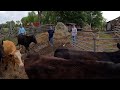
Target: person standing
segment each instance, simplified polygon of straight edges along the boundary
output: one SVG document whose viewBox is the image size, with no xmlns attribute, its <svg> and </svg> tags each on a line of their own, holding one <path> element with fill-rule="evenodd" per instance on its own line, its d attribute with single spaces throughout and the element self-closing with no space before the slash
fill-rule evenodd
<svg viewBox="0 0 120 90">
<path fill-rule="evenodd" d="M 76 29 L 75 25 L 73 25 L 71 33 L 72 35 L 72 44 L 74 45 L 76 43 L 77 33 L 77 27 Z"/>
<path fill-rule="evenodd" d="M 20 29 L 19 27 L 18 35 L 26 35 L 26 31 L 24 27 L 20 24 Z"/>
<path fill-rule="evenodd" d="M 20 23 L 20 28 L 19 26 L 17 37 L 18 41 L 20 41 L 21 39 L 27 39 L 23 36 L 26 35 L 26 31 L 22 25 Z M 15 45 L 18 46 L 18 43 Z M 25 41 L 26 41 L 27 40 L 25 40 Z M 19 47 L 20 47 L 20 46 L 19 45 Z"/>
<path fill-rule="evenodd" d="M 52 47 L 53 45 L 53 40 L 54 30 L 52 26 L 51 25 L 48 31 L 49 37 L 49 42 Z"/>
</svg>

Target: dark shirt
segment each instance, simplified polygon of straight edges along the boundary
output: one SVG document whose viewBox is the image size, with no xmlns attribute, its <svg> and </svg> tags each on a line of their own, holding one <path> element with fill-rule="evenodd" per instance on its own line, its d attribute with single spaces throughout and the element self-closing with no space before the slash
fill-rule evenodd
<svg viewBox="0 0 120 90">
<path fill-rule="evenodd" d="M 49 38 L 52 38 L 54 33 L 54 30 L 48 30 L 49 36 Z"/>
</svg>

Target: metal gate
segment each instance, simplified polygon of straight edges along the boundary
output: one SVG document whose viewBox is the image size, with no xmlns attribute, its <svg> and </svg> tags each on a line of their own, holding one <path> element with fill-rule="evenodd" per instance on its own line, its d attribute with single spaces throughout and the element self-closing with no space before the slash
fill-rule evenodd
<svg viewBox="0 0 120 90">
<path fill-rule="evenodd" d="M 77 44 L 74 45 L 75 48 L 79 50 L 89 51 L 100 52 L 106 51 L 107 52 L 119 50 L 118 49 L 116 45 L 118 41 L 119 43 L 120 39 L 118 35 L 117 34 L 117 38 L 115 33 L 119 34 L 120 32 L 118 31 L 114 31 L 100 32 L 86 31 L 80 31 L 78 32 L 79 34 L 77 36 Z M 101 36 L 104 34 L 104 37 Z M 106 37 L 109 36 L 111 37 Z"/>
</svg>

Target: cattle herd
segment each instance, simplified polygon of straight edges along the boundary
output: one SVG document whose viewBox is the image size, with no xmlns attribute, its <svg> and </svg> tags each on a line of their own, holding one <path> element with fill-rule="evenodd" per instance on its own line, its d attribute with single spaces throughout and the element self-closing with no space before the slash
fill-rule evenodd
<svg viewBox="0 0 120 90">
<path fill-rule="evenodd" d="M 40 55 L 37 53 L 27 53 L 26 59 L 22 60 L 22 55 L 20 52 L 21 48 L 17 49 L 16 50 L 16 46 L 12 41 L 6 40 L 4 41 L 2 41 L 0 45 L 0 63 L 3 63 L 7 61 L 8 60 L 13 60 L 11 61 L 15 64 L 13 65 L 17 65 L 21 68 L 23 66 L 29 79 L 109 79 L 120 78 L 120 50 L 114 52 L 97 52 L 83 51 L 79 51 L 62 47 L 61 48 L 57 48 L 54 53 L 54 56 L 50 56 Z M 37 43 L 36 39 L 34 35 L 30 36 L 28 36 L 18 37 L 18 44 L 16 45 L 24 45 L 27 51 L 28 49 L 29 51 L 29 45 L 31 42 Z M 120 44 L 118 43 L 115 45 L 120 49 Z M 6 68 L 9 63 L 7 63 L 5 67 Z M 15 69 L 15 66 L 12 67 Z"/>
</svg>

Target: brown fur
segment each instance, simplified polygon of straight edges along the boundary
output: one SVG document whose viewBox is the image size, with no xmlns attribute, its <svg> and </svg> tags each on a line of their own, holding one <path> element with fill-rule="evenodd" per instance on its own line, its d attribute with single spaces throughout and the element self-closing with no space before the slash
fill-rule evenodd
<svg viewBox="0 0 120 90">
<path fill-rule="evenodd" d="M 68 60 L 60 58 L 55 57 L 41 56 L 38 54 L 30 54 L 29 56 L 28 54 L 27 60 L 26 58 L 24 62 L 25 64 L 25 70 L 30 80 L 31 79 L 93 79 L 100 78 L 98 79 L 116 78 L 120 78 L 120 66 L 119 64 L 115 64 L 111 62 L 98 61 L 86 60 L 88 61 L 82 60 L 77 61 L 73 60 Z"/>
<path fill-rule="evenodd" d="M 4 53 L 5 51 L 6 59 L 5 57 L 4 61 L 6 64 L 7 67 L 9 63 L 9 61 L 12 62 L 14 70 L 15 70 L 16 65 L 19 65 L 20 63 L 19 59 L 17 58 L 16 57 L 15 53 L 20 51 L 21 49 L 21 48 L 18 50 L 17 50 L 15 45 L 12 41 L 6 40 L 7 41 L 3 41 Z"/>
</svg>

